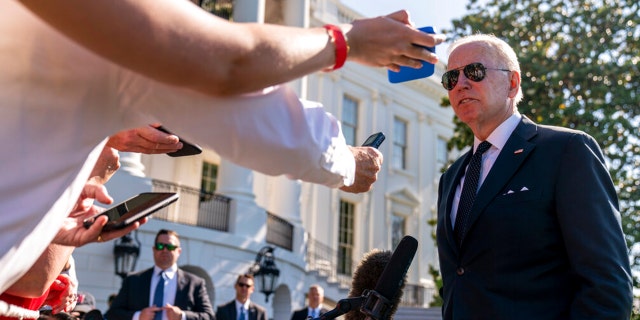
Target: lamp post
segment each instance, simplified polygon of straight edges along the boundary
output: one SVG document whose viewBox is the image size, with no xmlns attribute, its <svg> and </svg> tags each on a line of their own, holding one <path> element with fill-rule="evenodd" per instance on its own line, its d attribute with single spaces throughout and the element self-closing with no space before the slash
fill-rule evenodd
<svg viewBox="0 0 640 320">
<path fill-rule="evenodd" d="M 126 234 L 118 240 L 115 243 L 113 252 L 115 257 L 115 273 L 123 279 L 127 276 L 128 273 L 135 270 L 136 263 L 138 259 L 140 251 L 140 243 L 136 235 L 136 239 L 133 239 L 130 234 Z"/>
<path fill-rule="evenodd" d="M 273 254 L 275 248 L 269 246 L 265 246 L 257 253 L 256 259 L 249 272 L 254 275 L 256 285 L 259 291 L 265 294 L 265 301 L 268 302 L 268 298 L 275 290 L 280 271 L 275 264 L 275 258 Z"/>
</svg>

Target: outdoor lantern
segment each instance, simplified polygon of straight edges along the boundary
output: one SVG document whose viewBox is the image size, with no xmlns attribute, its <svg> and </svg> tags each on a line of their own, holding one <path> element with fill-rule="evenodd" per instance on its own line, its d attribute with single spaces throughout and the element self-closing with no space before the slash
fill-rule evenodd
<svg viewBox="0 0 640 320">
<path fill-rule="evenodd" d="M 131 237 L 129 233 L 117 240 L 114 246 L 115 266 L 115 273 L 123 279 L 127 276 L 128 273 L 135 270 L 136 263 L 138 259 L 140 251 L 140 244 L 138 240 Z"/>
<path fill-rule="evenodd" d="M 250 269 L 250 273 L 253 274 L 256 286 L 259 291 L 265 294 L 265 301 L 268 302 L 268 298 L 275 290 L 280 271 L 275 264 L 275 258 L 273 254 L 275 248 L 268 246 L 264 246 L 258 253 L 255 261 L 253 265 Z"/>
</svg>

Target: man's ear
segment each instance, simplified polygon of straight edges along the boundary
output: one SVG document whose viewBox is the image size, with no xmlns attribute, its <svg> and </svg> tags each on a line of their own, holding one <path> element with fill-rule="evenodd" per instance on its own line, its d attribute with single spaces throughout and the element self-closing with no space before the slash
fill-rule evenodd
<svg viewBox="0 0 640 320">
<path fill-rule="evenodd" d="M 520 85 L 520 78 L 519 73 L 515 71 L 511 71 L 510 73 L 509 88 L 509 96 L 511 97 L 515 97 L 519 89 Z"/>
<path fill-rule="evenodd" d="M 520 78 L 518 72 L 514 71 L 511 71 L 510 76 L 510 89 L 514 89 L 520 86 Z"/>
</svg>

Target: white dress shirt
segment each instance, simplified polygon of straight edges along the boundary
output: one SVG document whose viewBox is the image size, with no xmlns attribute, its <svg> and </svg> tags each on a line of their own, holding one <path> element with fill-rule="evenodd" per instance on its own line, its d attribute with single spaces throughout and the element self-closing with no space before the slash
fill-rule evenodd
<svg viewBox="0 0 640 320">
<path fill-rule="evenodd" d="M 249 320 L 249 311 L 250 299 L 247 299 L 247 300 L 244 304 L 240 302 L 237 300 L 235 300 L 236 312 L 237 310 L 236 319 L 239 320 L 240 318 L 240 311 L 241 307 L 243 310 L 244 308 L 245 320 Z"/>
<path fill-rule="evenodd" d="M 316 318 L 320 316 L 320 312 L 321 312 L 322 305 L 319 305 L 318 307 L 314 309 L 315 308 L 308 307 L 308 316 L 310 316 L 314 318 Z"/>
<path fill-rule="evenodd" d="M 513 115 L 508 118 L 493 131 L 486 140 L 493 145 L 482 156 L 481 174 L 478 184 L 478 191 L 486 178 L 501 151 L 514 130 L 520 122 L 522 117 L 520 113 L 516 111 Z M 457 212 L 465 177 L 463 176 L 456 188 L 452 209 L 450 214 L 452 227 L 455 228 L 455 223 Z M 473 153 L 481 142 L 478 138 L 474 136 L 474 140 Z"/>
<path fill-rule="evenodd" d="M 164 270 L 165 274 L 167 278 L 165 281 L 163 293 L 163 307 L 167 304 L 175 305 L 175 298 L 177 290 L 177 272 L 178 268 L 176 264 Z M 151 282 L 149 301 L 149 306 L 154 305 L 154 301 L 155 291 L 157 286 L 159 282 L 162 278 L 160 274 L 163 270 L 156 266 L 154 266 Z M 134 313 L 132 320 L 138 320 L 140 315 L 140 310 Z M 166 312 L 163 311 L 162 319 L 167 320 Z M 182 320 L 187 319 L 185 314 L 183 311 L 182 316 Z"/>
</svg>

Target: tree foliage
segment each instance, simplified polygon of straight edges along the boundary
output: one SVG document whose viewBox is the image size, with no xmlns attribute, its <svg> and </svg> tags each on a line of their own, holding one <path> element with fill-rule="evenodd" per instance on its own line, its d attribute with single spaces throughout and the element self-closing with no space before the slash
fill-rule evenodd
<svg viewBox="0 0 640 320">
<path fill-rule="evenodd" d="M 606 156 L 612 178 L 617 189 L 620 200 L 623 227 L 630 248 L 640 240 L 640 219 L 639 215 L 640 195 L 640 24 L 639 5 L 638 0 L 491 0 L 481 3 L 476 0 L 471 0 L 467 6 L 468 14 L 453 22 L 453 30 L 444 30 L 450 41 L 466 35 L 477 33 L 489 33 L 505 40 L 516 50 L 521 65 L 524 99 L 519 105 L 519 111 L 538 123 L 562 126 L 582 130 L 593 136 L 600 144 Z M 450 147 L 461 149 L 472 144 L 472 132 L 456 118 L 456 128 L 454 137 L 450 142 Z M 640 266 L 640 253 L 631 250 L 632 263 L 636 269 Z M 443 105 L 449 104 L 445 97 Z"/>
</svg>

